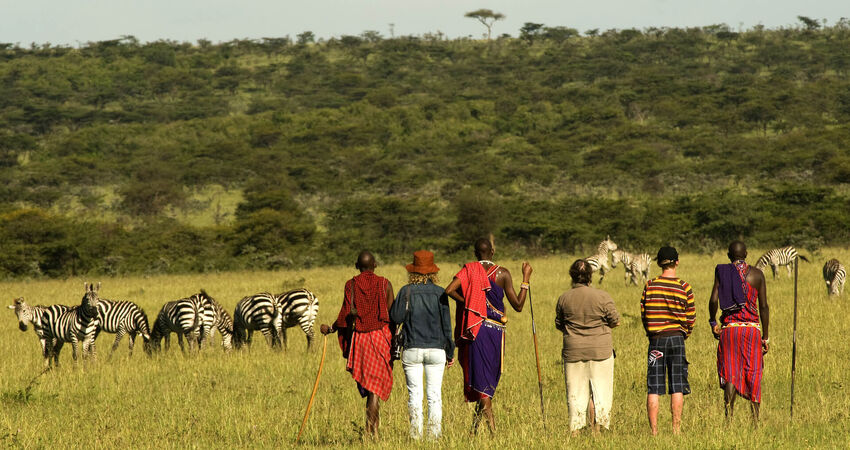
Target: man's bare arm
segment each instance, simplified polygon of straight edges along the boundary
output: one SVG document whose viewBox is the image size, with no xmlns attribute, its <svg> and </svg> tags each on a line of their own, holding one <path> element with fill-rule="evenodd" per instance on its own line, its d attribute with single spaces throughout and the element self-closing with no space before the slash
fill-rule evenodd
<svg viewBox="0 0 850 450">
<path fill-rule="evenodd" d="M 760 271 L 759 275 L 758 290 L 759 314 L 762 330 L 762 339 L 766 341 L 769 337 L 769 307 L 767 299 L 766 284 L 764 274 Z"/>
<path fill-rule="evenodd" d="M 712 290 L 709 301 L 709 316 L 710 322 L 714 322 L 719 308 L 719 279 L 715 276 L 714 284 Z M 719 328 L 713 325 L 711 331 L 715 338 L 719 338 Z"/>
<path fill-rule="evenodd" d="M 517 295 L 514 289 L 511 274 L 507 269 L 502 268 L 502 273 L 500 277 L 503 281 L 503 287 L 507 298 L 513 309 L 517 312 L 522 312 L 527 296 L 528 289 L 520 289 L 521 293 Z M 528 283 L 532 272 L 532 268 L 528 262 L 524 262 L 522 267 L 523 273 L 523 283 Z"/>
<path fill-rule="evenodd" d="M 461 303 L 465 303 L 465 299 L 460 295 L 459 291 L 461 282 L 456 276 L 452 281 L 446 288 L 446 294 L 453 299 Z"/>
<path fill-rule="evenodd" d="M 392 285 L 390 281 L 388 279 L 387 284 L 387 300 L 386 298 L 387 306 L 387 311 L 389 311 L 393 303 L 394 299 L 394 294 Z"/>
</svg>

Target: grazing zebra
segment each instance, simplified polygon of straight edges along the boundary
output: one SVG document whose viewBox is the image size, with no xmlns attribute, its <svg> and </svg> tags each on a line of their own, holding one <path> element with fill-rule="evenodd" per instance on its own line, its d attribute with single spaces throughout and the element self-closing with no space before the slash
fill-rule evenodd
<svg viewBox="0 0 850 450">
<path fill-rule="evenodd" d="M 129 354 L 132 354 L 137 333 L 141 335 L 145 344 L 145 350 L 150 349 L 147 344 L 150 340 L 150 329 L 148 319 L 145 313 L 139 306 L 132 302 L 126 301 L 116 301 L 105 299 L 100 299 L 98 306 L 98 310 L 100 322 L 98 332 L 103 331 L 110 333 L 116 334 L 110 355 L 117 349 L 121 340 L 125 334 L 128 335 L 129 343 Z"/>
<path fill-rule="evenodd" d="M 616 268 L 619 263 L 622 262 L 624 269 L 624 281 L 627 286 L 630 280 L 634 280 L 635 276 L 631 273 L 632 267 L 632 262 L 634 255 L 621 249 L 617 249 L 612 252 L 612 262 L 611 267 L 612 269 Z"/>
<path fill-rule="evenodd" d="M 823 269 L 823 275 L 829 295 L 835 295 L 839 296 L 843 291 L 843 287 L 846 276 L 846 272 L 844 266 L 836 259 L 831 259 L 824 264 Z"/>
<path fill-rule="evenodd" d="M 635 285 L 640 285 L 648 281 L 652 260 L 651 254 L 641 253 L 636 255 L 632 255 L 628 272 L 631 274 L 631 283 Z M 641 283 L 638 283 L 638 278 L 641 278 Z"/>
<path fill-rule="evenodd" d="M 175 332 L 178 337 L 178 341 L 181 351 L 185 353 L 185 349 L 182 336 L 186 336 L 190 352 L 193 351 L 201 338 L 202 330 L 203 293 L 186 298 L 166 303 L 161 309 L 152 329 L 149 345 L 150 350 L 160 351 L 160 341 L 165 338 L 165 350 L 169 350 L 170 342 L 170 333 Z"/>
<path fill-rule="evenodd" d="M 53 323 L 60 314 L 71 308 L 64 305 L 43 306 L 39 305 L 31 306 L 26 303 L 23 297 L 14 299 L 14 305 L 8 305 L 8 309 L 14 309 L 19 323 L 19 329 L 25 332 L 31 323 L 41 346 L 45 367 L 51 367 L 51 362 L 58 366 L 58 353 L 52 355 L 55 344 L 55 340 L 45 328 L 46 324 Z"/>
<path fill-rule="evenodd" d="M 233 322 L 228 312 L 215 300 L 207 295 L 205 291 L 201 290 L 201 294 L 205 297 L 206 301 L 204 303 L 202 313 L 202 331 L 198 346 L 202 346 L 206 342 L 212 342 L 212 335 L 216 329 L 222 334 L 222 346 L 226 352 L 232 349 L 233 326 Z"/>
<path fill-rule="evenodd" d="M 314 334 L 313 324 L 318 314 L 319 302 L 315 295 L 308 290 L 304 289 L 297 289 L 278 295 L 276 299 L 280 310 L 279 323 L 277 326 L 278 333 L 282 339 L 282 343 L 285 349 L 287 342 L 286 328 L 299 325 L 306 335 L 307 341 L 307 348 L 310 349 Z"/>
<path fill-rule="evenodd" d="M 253 332 L 257 330 L 261 331 L 272 348 L 279 348 L 281 344 L 278 331 L 281 327 L 282 321 L 281 314 L 277 297 L 267 292 L 245 297 L 237 303 L 234 314 L 234 346 L 239 349 L 243 344 L 250 345 Z"/>
<path fill-rule="evenodd" d="M 79 305 L 68 309 L 56 316 L 55 320 L 50 321 L 50 316 L 45 316 L 42 323 L 47 337 L 54 339 L 54 345 L 51 352 L 57 364 L 60 351 L 65 342 L 71 342 L 73 359 L 77 361 L 78 344 L 82 342 L 82 358 L 93 357 L 95 353 L 95 338 L 100 325 L 98 309 L 99 298 L 97 292 L 100 287 L 100 282 L 96 287 L 89 283 L 85 283 L 86 291 Z"/>
<path fill-rule="evenodd" d="M 612 241 L 608 235 L 605 240 L 601 241 L 597 249 L 597 253 L 584 259 L 590 264 L 593 272 L 600 272 L 600 278 L 599 283 L 601 284 L 604 278 L 605 274 L 611 270 L 608 262 L 609 258 L 608 255 L 609 251 L 617 250 L 617 244 Z"/>
<path fill-rule="evenodd" d="M 767 252 L 759 258 L 755 267 L 763 271 L 766 266 L 770 265 L 773 275 L 773 279 L 777 279 L 777 266 L 786 266 L 789 278 L 791 275 L 791 264 L 798 258 L 807 262 L 809 261 L 804 255 L 799 255 L 796 249 L 792 246 L 785 246 L 787 247 L 776 248 Z"/>
</svg>

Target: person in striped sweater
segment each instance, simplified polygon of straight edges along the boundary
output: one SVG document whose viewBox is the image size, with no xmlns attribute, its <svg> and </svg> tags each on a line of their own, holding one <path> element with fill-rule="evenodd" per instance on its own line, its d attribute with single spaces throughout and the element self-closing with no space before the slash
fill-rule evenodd
<svg viewBox="0 0 850 450">
<path fill-rule="evenodd" d="M 670 393 L 671 397 L 672 429 L 674 434 L 679 434 L 684 397 L 691 392 L 688 380 L 688 363 L 685 351 L 685 340 L 691 334 L 695 320 L 695 306 L 693 293 L 689 284 L 675 275 L 680 261 L 676 249 L 665 245 L 658 252 L 656 260 L 662 271 L 661 275 L 647 282 L 641 298 L 641 314 L 644 327 L 649 340 L 647 374 L 647 412 L 652 435 L 658 434 L 657 421 L 659 406 L 659 396 Z"/>
</svg>

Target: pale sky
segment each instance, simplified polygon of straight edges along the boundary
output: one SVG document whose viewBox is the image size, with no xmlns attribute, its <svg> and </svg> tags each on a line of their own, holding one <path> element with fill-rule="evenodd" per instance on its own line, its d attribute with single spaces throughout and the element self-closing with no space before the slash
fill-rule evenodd
<svg viewBox="0 0 850 450">
<path fill-rule="evenodd" d="M 464 12 L 486 7 L 507 16 L 494 27 L 494 35 L 506 33 L 516 36 L 524 22 L 543 23 L 548 26 L 567 26 L 583 31 L 593 29 L 701 26 L 724 23 L 734 29 L 761 24 L 769 28 L 796 25 L 798 15 L 827 20 L 831 25 L 842 17 L 850 17 L 850 0 L 594 0 L 590 1 L 554 0 L 240 0 L 0 0 L 0 42 L 18 43 L 27 47 L 31 42 L 73 45 L 93 41 L 116 39 L 123 35 L 133 35 L 143 42 L 165 39 L 194 42 L 203 37 L 217 43 L 234 39 L 292 36 L 308 30 L 323 38 L 359 34 L 365 30 L 374 30 L 389 38 L 391 22 L 397 36 L 441 32 L 452 38 L 470 35 L 480 38 L 485 28 L 472 19 L 463 18 Z"/>
</svg>

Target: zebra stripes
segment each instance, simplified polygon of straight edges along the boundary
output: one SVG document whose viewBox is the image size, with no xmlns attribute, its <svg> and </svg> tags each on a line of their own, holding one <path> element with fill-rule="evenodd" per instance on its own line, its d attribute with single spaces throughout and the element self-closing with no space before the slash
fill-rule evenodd
<svg viewBox="0 0 850 450">
<path fill-rule="evenodd" d="M 129 352 L 131 356 L 132 354 L 137 333 L 141 335 L 145 344 L 145 350 L 149 349 L 147 343 L 150 341 L 151 335 L 148 319 L 145 313 L 137 304 L 127 301 L 116 301 L 105 299 L 100 299 L 98 306 L 98 310 L 100 322 L 98 332 L 103 331 L 110 333 L 116 334 L 111 352 L 114 353 L 124 335 L 128 335 L 129 345 Z"/>
<path fill-rule="evenodd" d="M 319 302 L 315 295 L 311 292 L 305 289 L 298 289 L 281 294 L 277 297 L 277 301 L 280 311 L 281 325 L 278 329 L 282 339 L 283 346 L 286 347 L 287 343 L 286 328 L 292 327 L 298 324 L 305 334 L 307 339 L 307 348 L 310 349 L 314 336 L 314 332 L 313 325 L 318 314 Z"/>
<path fill-rule="evenodd" d="M 271 293 L 265 292 L 242 298 L 237 304 L 234 313 L 234 344 L 237 349 L 244 345 L 251 345 L 253 331 L 261 331 L 271 347 L 276 348 L 280 346 L 280 340 L 278 334 L 279 324 L 281 320 L 277 297 Z"/>
<path fill-rule="evenodd" d="M 56 305 L 48 306 L 36 305 L 32 306 L 27 304 L 22 296 L 15 299 L 13 304 L 7 307 L 14 310 L 19 323 L 19 329 L 25 332 L 31 324 L 39 340 L 45 365 L 45 367 L 51 367 L 51 362 L 58 367 L 58 352 L 54 353 L 54 349 L 56 341 L 45 327 L 48 324 L 55 322 L 57 317 L 70 308 L 64 305 Z"/>
<path fill-rule="evenodd" d="M 605 274 L 611 270 L 608 262 L 609 258 L 608 255 L 609 251 L 617 250 L 617 244 L 612 241 L 608 235 L 605 240 L 601 241 L 597 248 L 597 253 L 586 258 L 585 259 L 590 265 L 594 273 L 599 271 L 600 277 L 599 283 L 601 284 L 604 278 Z"/>
<path fill-rule="evenodd" d="M 649 271 L 651 266 L 652 258 L 648 253 L 633 254 L 620 249 L 612 251 L 612 261 L 611 268 L 616 268 L 618 263 L 622 262 L 624 267 L 624 281 L 626 285 L 640 285 L 649 279 Z M 637 282 L 640 277 L 641 283 Z"/>
<path fill-rule="evenodd" d="M 774 280 L 777 278 L 777 266 L 786 266 L 789 278 L 790 278 L 792 269 L 791 266 L 794 261 L 798 258 L 806 262 L 810 261 L 805 256 L 799 255 L 796 249 L 792 246 L 784 246 L 786 247 L 777 248 L 770 250 L 759 258 L 756 264 L 756 268 L 763 270 L 769 265 L 771 268 Z"/>
<path fill-rule="evenodd" d="M 151 350 L 159 351 L 161 340 L 165 338 L 165 349 L 168 350 L 170 345 L 170 333 L 175 332 L 178 337 L 178 343 L 181 349 L 185 354 L 185 348 L 183 342 L 183 336 L 185 335 L 189 346 L 189 350 L 193 352 L 201 337 L 203 301 L 201 294 L 196 294 L 191 297 L 169 302 L 162 307 L 153 326 L 149 346 Z"/>
<path fill-rule="evenodd" d="M 205 297 L 202 313 L 202 331 L 198 346 L 202 346 L 206 343 L 211 343 L 214 332 L 217 329 L 222 336 L 222 347 L 227 351 L 232 350 L 233 322 L 228 312 L 215 300 L 207 295 L 205 291 L 201 290 L 201 294 Z"/>
<path fill-rule="evenodd" d="M 823 277 L 826 284 L 828 295 L 832 296 L 833 295 L 840 296 L 843 291 L 843 288 L 846 276 L 846 272 L 844 266 L 836 259 L 831 259 L 824 264 L 823 269 Z"/>
<path fill-rule="evenodd" d="M 97 293 L 100 287 L 100 282 L 96 287 L 86 282 L 85 287 L 86 291 L 79 305 L 65 310 L 53 319 L 49 316 L 45 316 L 42 323 L 47 337 L 55 340 L 52 353 L 57 364 L 60 351 L 65 342 L 70 342 L 72 346 L 72 355 L 74 360 L 78 360 L 78 345 L 82 342 L 82 358 L 93 357 L 95 352 L 95 347 L 94 343 L 99 325 L 98 305 L 99 301 Z"/>
</svg>

